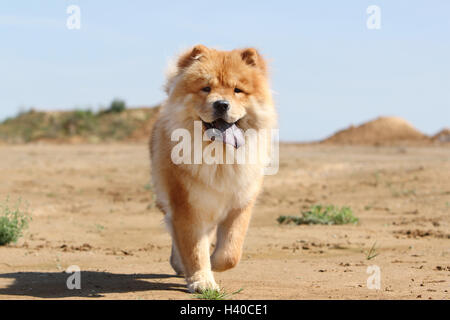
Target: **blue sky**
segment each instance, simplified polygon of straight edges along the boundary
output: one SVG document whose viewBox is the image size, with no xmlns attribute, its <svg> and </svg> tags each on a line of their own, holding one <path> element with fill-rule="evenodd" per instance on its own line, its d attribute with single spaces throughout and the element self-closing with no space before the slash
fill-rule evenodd
<svg viewBox="0 0 450 320">
<path fill-rule="evenodd" d="M 450 1 L 405 1 L 350 0 L 344 1 L 158 1 L 131 1 L 43 0 L 39 1 L 4 1 L 0 3 L 0 119 L 16 114 L 19 110 L 28 108 L 47 109 L 95 108 L 108 104 L 115 97 L 124 98 L 129 106 L 153 105 L 164 99 L 162 88 L 167 60 L 182 49 L 198 43 L 223 49 L 251 46 L 257 47 L 270 61 L 273 88 L 280 116 L 280 135 L 283 140 L 302 141 L 321 139 L 346 126 L 363 122 L 381 115 L 402 116 L 425 133 L 433 134 L 450 123 Z M 66 29 L 67 7 L 73 3 L 81 8 L 81 30 Z M 378 5 L 381 10 L 381 30 L 369 30 L 366 26 L 368 5 Z"/>
</svg>

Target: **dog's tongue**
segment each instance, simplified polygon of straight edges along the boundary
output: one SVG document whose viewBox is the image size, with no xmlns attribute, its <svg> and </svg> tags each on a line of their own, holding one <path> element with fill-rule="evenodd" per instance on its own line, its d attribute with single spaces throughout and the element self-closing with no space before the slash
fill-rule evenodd
<svg viewBox="0 0 450 320">
<path fill-rule="evenodd" d="M 219 119 L 210 124 L 212 129 L 208 130 L 208 132 L 211 132 L 210 137 L 212 139 L 219 139 L 224 142 L 238 148 L 244 144 L 244 137 L 241 129 L 238 128 L 234 123 L 232 124 L 228 123 L 221 119 Z"/>
</svg>

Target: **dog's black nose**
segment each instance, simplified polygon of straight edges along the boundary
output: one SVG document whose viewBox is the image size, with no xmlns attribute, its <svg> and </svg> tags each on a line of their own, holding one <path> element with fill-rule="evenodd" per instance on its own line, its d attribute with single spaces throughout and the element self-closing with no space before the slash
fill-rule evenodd
<svg viewBox="0 0 450 320">
<path fill-rule="evenodd" d="M 228 111 L 230 107 L 230 105 L 228 101 L 226 100 L 218 100 L 213 103 L 213 107 L 215 111 L 218 114 L 222 114 Z"/>
</svg>

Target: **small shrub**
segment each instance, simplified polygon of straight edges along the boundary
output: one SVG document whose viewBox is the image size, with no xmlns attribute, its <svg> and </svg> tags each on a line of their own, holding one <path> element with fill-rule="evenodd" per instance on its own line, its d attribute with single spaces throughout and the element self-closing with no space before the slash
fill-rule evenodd
<svg viewBox="0 0 450 320">
<path fill-rule="evenodd" d="M 66 114 L 62 122 L 62 128 L 65 135 L 71 136 L 75 135 L 79 135 L 92 132 L 95 128 L 97 124 L 96 123 L 96 118 L 94 113 L 90 110 L 76 110 Z"/>
<path fill-rule="evenodd" d="M 5 203 L 0 205 L 0 245 L 5 245 L 12 242 L 16 242 L 22 235 L 23 230 L 28 227 L 28 223 L 31 218 L 28 213 L 26 209 L 21 209 L 21 201 L 19 200 L 14 207 L 9 207 L 9 199 L 6 199 Z"/>
<path fill-rule="evenodd" d="M 201 293 L 196 294 L 195 296 L 197 299 L 206 300 L 226 300 L 231 298 L 232 296 L 242 292 L 242 288 L 232 293 L 228 293 L 222 289 L 222 290 L 207 289 Z"/>
<path fill-rule="evenodd" d="M 126 105 L 125 101 L 118 99 L 114 99 L 111 103 L 110 107 L 106 110 L 106 113 L 120 113 L 126 110 Z"/>
<path fill-rule="evenodd" d="M 310 211 L 305 211 L 301 213 L 301 216 L 279 216 L 277 220 L 280 224 L 284 224 L 295 223 L 296 225 L 305 224 L 316 224 L 335 225 L 348 224 L 350 223 L 355 224 L 360 220 L 354 216 L 351 208 L 347 207 L 338 208 L 338 207 L 332 205 L 326 206 L 319 205 L 315 205 L 310 207 Z"/>
</svg>

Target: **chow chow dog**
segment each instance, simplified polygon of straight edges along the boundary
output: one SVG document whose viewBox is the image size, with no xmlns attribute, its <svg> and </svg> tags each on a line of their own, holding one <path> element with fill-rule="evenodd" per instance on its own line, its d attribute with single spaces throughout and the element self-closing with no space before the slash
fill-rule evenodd
<svg viewBox="0 0 450 320">
<path fill-rule="evenodd" d="M 223 163 L 186 162 L 180 163 L 173 161 L 173 150 L 177 143 L 171 134 L 178 129 L 182 129 L 195 136 L 195 122 L 203 135 L 200 141 L 200 149 L 214 147 L 216 151 L 230 152 L 235 158 L 238 150 L 243 150 L 248 158 L 250 151 L 245 130 L 270 130 L 276 126 L 276 114 L 269 85 L 266 62 L 256 49 L 251 48 L 222 51 L 198 45 L 183 53 L 175 59 L 168 73 L 165 89 L 168 97 L 161 107 L 152 131 L 150 146 L 153 183 L 158 205 L 165 215 L 165 221 L 172 238 L 171 265 L 177 274 L 185 276 L 189 291 L 201 292 L 207 289 L 218 289 L 212 271 L 224 271 L 235 266 L 241 258 L 243 243 L 250 219 L 253 205 L 261 187 L 263 176 L 263 161 Z M 258 152 L 266 155 L 270 147 L 270 138 L 264 138 L 258 145 Z M 183 159 L 192 160 L 195 156 L 188 155 Z M 191 137 L 189 142 L 195 145 L 195 138 Z M 215 246 L 211 245 L 215 237 Z"/>
</svg>

